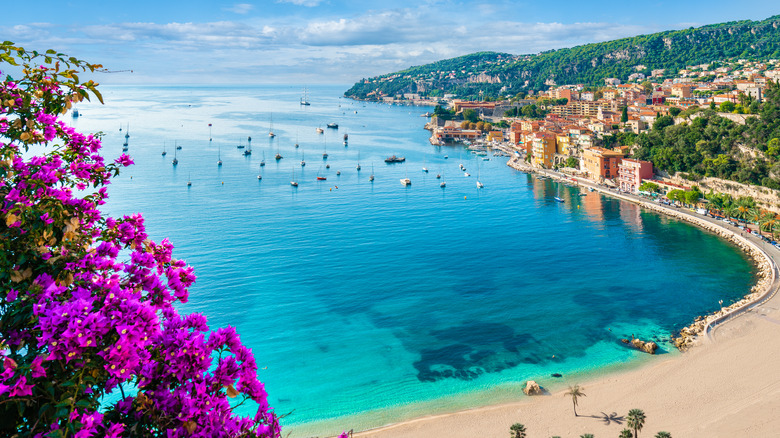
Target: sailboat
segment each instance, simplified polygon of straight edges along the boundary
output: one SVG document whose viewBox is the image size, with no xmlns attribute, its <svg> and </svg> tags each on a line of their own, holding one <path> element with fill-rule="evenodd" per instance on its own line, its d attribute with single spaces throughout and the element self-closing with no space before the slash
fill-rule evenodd
<svg viewBox="0 0 780 438">
<path fill-rule="evenodd" d="M 262 176 L 261 173 L 258 173 L 257 179 L 260 180 L 262 180 Z M 262 168 L 262 163 L 259 168 L 259 172 L 260 172 Z"/>
<path fill-rule="evenodd" d="M 284 157 L 280 154 L 279 148 L 277 146 L 277 154 L 275 155 L 275 159 L 278 161 Z"/>
<path fill-rule="evenodd" d="M 373 182 L 375 178 L 374 175 L 374 167 L 372 162 L 372 171 L 370 176 L 369 179 L 370 182 Z"/>
<path fill-rule="evenodd" d="M 164 143 L 164 149 L 162 153 L 161 154 L 162 156 L 166 156 L 167 154 L 167 153 L 165 145 L 165 141 Z"/>
<path fill-rule="evenodd" d="M 329 157 L 328 156 L 326 149 L 326 143 L 324 143 L 324 147 L 322 156 L 323 160 L 325 160 Z"/>
<path fill-rule="evenodd" d="M 304 93 L 300 101 L 300 105 L 309 106 L 310 104 L 310 103 L 307 98 L 307 90 L 305 86 L 304 88 Z"/>
<path fill-rule="evenodd" d="M 318 182 L 319 181 L 323 181 L 327 179 L 325 176 L 321 176 L 320 173 L 321 167 L 319 171 L 318 169 L 318 174 L 316 178 Z"/>
<path fill-rule="evenodd" d="M 358 163 L 356 167 L 356 169 L 358 172 L 361 170 L 360 161 L 359 163 L 360 157 L 360 153 L 358 153 Z"/>
<path fill-rule="evenodd" d="M 303 151 L 302 150 L 302 156 L 301 165 L 303 168 L 306 164 Z"/>
<path fill-rule="evenodd" d="M 265 155 L 263 150 L 263 157 L 260 163 L 261 168 L 262 167 L 265 166 Z"/>
<path fill-rule="evenodd" d="M 126 142 L 130 135 L 129 134 L 129 124 L 128 122 L 125 136 Z M 121 128 L 120 129 L 121 131 Z"/>
<path fill-rule="evenodd" d="M 244 156 L 248 156 L 252 154 L 251 145 L 251 136 L 249 136 L 248 139 L 248 144 L 243 154 Z"/>
<path fill-rule="evenodd" d="M 187 187 L 188 186 L 189 188 L 192 184 L 191 179 L 191 172 L 188 177 Z"/>
<path fill-rule="evenodd" d="M 299 148 L 298 137 L 297 133 L 296 135 L 296 142 L 294 146 L 296 147 L 294 148 Z"/>
<path fill-rule="evenodd" d="M 405 172 L 405 178 L 401 179 L 400 180 L 401 184 L 402 184 L 405 186 L 411 185 L 411 181 L 406 174 L 406 169 Z"/>
<path fill-rule="evenodd" d="M 273 124 L 272 113 L 270 117 L 269 133 L 270 134 L 268 134 L 270 138 L 274 138 L 276 135 L 273 131 Z"/>
<path fill-rule="evenodd" d="M 176 166 L 178 164 L 177 153 L 177 148 L 174 149 L 174 155 L 175 153 L 174 159 L 172 161 L 173 166 Z"/>
<path fill-rule="evenodd" d="M 298 184 L 296 180 L 295 181 L 294 168 L 293 166 L 292 173 L 292 178 L 290 184 L 290 185 L 294 187 L 298 187 Z"/>
<path fill-rule="evenodd" d="M 221 145 L 218 145 L 218 166 L 222 166 L 223 163 L 221 159 Z"/>
</svg>

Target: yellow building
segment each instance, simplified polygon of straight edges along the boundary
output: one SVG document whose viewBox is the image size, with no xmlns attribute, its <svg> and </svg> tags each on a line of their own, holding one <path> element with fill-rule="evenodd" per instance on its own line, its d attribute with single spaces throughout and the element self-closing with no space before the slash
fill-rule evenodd
<svg viewBox="0 0 780 438">
<path fill-rule="evenodd" d="M 495 131 L 490 131 L 487 136 L 488 140 L 489 141 L 493 141 L 502 142 L 504 139 L 504 135 L 503 131 L 497 130 L 493 130 Z"/>
<path fill-rule="evenodd" d="M 535 133 L 532 137 L 532 162 L 535 166 L 547 168 L 552 167 L 553 157 L 556 152 L 556 136 L 546 132 L 541 132 L 539 133 Z"/>
<path fill-rule="evenodd" d="M 563 155 L 570 155 L 570 145 L 569 141 L 570 139 L 568 135 L 563 133 L 557 133 L 556 136 L 556 153 Z"/>
</svg>

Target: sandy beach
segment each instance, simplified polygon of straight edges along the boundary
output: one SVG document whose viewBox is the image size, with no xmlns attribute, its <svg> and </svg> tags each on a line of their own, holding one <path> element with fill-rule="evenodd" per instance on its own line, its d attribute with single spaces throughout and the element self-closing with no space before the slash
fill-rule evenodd
<svg viewBox="0 0 780 438">
<path fill-rule="evenodd" d="M 558 436 L 565 438 L 591 433 L 597 437 L 617 437 L 622 429 L 626 428 L 625 416 L 631 408 L 643 409 L 647 418 L 640 436 L 653 437 L 658 431 L 668 431 L 675 437 L 777 437 L 780 427 L 780 370 L 780 298 L 775 296 L 712 330 L 709 337 L 702 336 L 682 355 L 654 357 L 646 366 L 589 381 L 578 382 L 587 396 L 580 399 L 577 418 L 573 413 L 571 399 L 562 392 L 530 397 L 519 392 L 516 402 L 447 414 L 425 417 L 355 434 L 360 438 L 487 437 L 508 437 L 511 424 L 524 423 L 529 438 Z M 778 254 L 776 249 L 766 250 L 776 264 Z"/>
</svg>

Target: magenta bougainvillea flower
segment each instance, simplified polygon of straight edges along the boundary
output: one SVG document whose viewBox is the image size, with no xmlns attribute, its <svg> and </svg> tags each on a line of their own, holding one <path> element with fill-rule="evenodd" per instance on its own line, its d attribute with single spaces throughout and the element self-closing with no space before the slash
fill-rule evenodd
<svg viewBox="0 0 780 438">
<path fill-rule="evenodd" d="M 157 244 L 148 237 L 141 214 L 114 218 L 103 215 L 98 208 L 107 200 L 106 184 L 124 167 L 134 164 L 130 156 L 124 154 L 108 164 L 100 154 L 100 137 L 78 133 L 59 118 L 74 103 L 91 96 L 102 99 L 93 82 L 79 82 L 75 73 L 100 68 L 52 51 L 44 53 L 28 52 L 7 42 L 0 44 L 0 61 L 23 65 L 23 77 L 0 82 L 0 358 L 0 436 L 73 436 L 77 437 L 162 436 L 170 437 L 255 436 L 275 438 L 281 434 L 276 414 L 269 405 L 263 383 L 257 379 L 257 365 L 252 351 L 242 344 L 234 327 L 211 330 L 203 314 L 180 315 L 174 305 L 188 301 L 188 288 L 197 280 L 192 267 L 173 257 L 174 247 L 166 238 Z M 253 402 L 256 414 L 246 418 L 234 413 L 234 406 Z M 118 395 L 119 401 L 110 404 L 108 395 Z"/>
</svg>

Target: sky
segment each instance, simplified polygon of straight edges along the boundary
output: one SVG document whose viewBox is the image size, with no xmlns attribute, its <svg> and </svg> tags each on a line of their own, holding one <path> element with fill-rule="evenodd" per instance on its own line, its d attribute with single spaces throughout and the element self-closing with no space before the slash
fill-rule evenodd
<svg viewBox="0 0 780 438">
<path fill-rule="evenodd" d="M 102 84 L 146 83 L 163 84 L 350 84 L 365 78 L 479 51 L 525 54 L 643 34 L 735 20 L 761 20 L 780 13 L 778 0 L 755 1 L 695 0 L 598 1 L 582 0 L 535 1 L 367 0 L 274 0 L 270 1 L 174 0 L 134 0 L 123 2 L 108 0 L 4 1 L 0 37 L 30 50 L 44 51 L 50 49 L 105 66 L 111 73 L 99 73 L 95 79 Z"/>
</svg>

